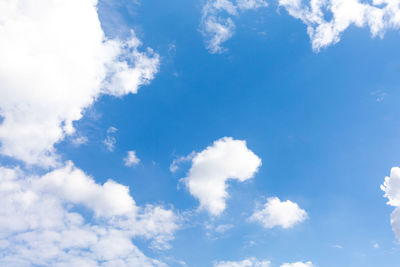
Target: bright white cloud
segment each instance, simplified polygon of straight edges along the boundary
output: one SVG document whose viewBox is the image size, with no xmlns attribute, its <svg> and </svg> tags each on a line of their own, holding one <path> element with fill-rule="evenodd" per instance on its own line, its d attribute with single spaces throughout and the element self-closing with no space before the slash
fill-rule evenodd
<svg viewBox="0 0 400 267">
<path fill-rule="evenodd" d="M 227 182 L 230 178 L 242 182 L 252 178 L 255 174 L 261 165 L 261 159 L 246 147 L 246 142 L 241 140 L 236 140 L 229 137 L 225 137 L 216 141 L 204 150 L 194 155 L 192 161 L 192 165 L 188 173 L 186 178 L 182 179 L 191 194 L 200 201 L 200 209 L 206 210 L 213 215 L 218 215 L 224 211 L 226 207 L 225 201 L 229 196 L 227 190 Z"/>
<path fill-rule="evenodd" d="M 27 175 L 17 168 L 13 169 L 0 167 L 0 190 L 2 197 L 0 201 L 0 265 L 7 266 L 165 266 L 165 264 L 147 257 L 133 244 L 132 239 L 138 236 L 151 240 L 153 248 L 168 248 L 168 243 L 179 226 L 179 219 L 173 211 L 157 206 L 138 207 L 130 195 L 128 188 L 110 180 L 103 185 L 96 184 L 93 179 L 77 168 L 69 161 L 65 166 L 50 172 L 42 176 L 31 176 Z"/>
<path fill-rule="evenodd" d="M 73 122 L 80 119 L 85 109 L 103 94 L 118 96 L 137 92 L 139 86 L 148 83 L 157 71 L 160 59 L 150 48 L 145 52 L 139 52 L 140 42 L 134 33 L 125 41 L 107 39 L 102 31 L 96 8 L 97 0 L 39 0 L 34 2 L 26 0 L 7 0 L 0 3 L 0 83 L 3 87 L 0 91 L 0 116 L 4 118 L 0 126 L 0 153 L 23 161 L 29 164 L 38 164 L 44 166 L 57 166 L 57 156 L 53 145 L 74 133 Z"/>
<path fill-rule="evenodd" d="M 208 0 L 202 10 L 201 30 L 206 40 L 206 46 L 210 53 L 223 53 L 226 49 L 221 45 L 233 36 L 236 27 L 231 17 L 236 16 L 242 11 L 254 9 L 267 6 L 267 2 L 263 0 L 238 0 L 235 2 L 228 0 Z"/>
<path fill-rule="evenodd" d="M 285 201 L 280 201 L 280 199 L 276 197 L 272 198 L 268 198 L 267 202 L 264 205 L 263 209 L 255 211 L 253 215 L 248 219 L 251 221 L 255 221 L 260 223 L 266 228 L 281 227 L 285 229 L 293 226 L 303 221 L 308 217 L 306 211 L 300 208 L 297 203 L 295 203 L 289 200 Z"/>
<path fill-rule="evenodd" d="M 314 265 L 310 261 L 308 262 L 302 262 L 286 263 L 282 264 L 281 267 L 313 267 Z"/>
<path fill-rule="evenodd" d="M 124 162 L 125 166 L 130 167 L 130 166 L 134 166 L 138 164 L 139 164 L 140 160 L 136 155 L 136 152 L 134 151 L 128 151 L 126 157 L 124 158 Z"/>
<path fill-rule="evenodd" d="M 258 261 L 257 259 L 253 258 L 249 258 L 241 261 L 222 261 L 214 263 L 214 267 L 269 267 L 270 265 L 270 261 Z"/>
<path fill-rule="evenodd" d="M 358 0 L 316 0 L 306 1 L 310 4 L 306 4 L 301 0 L 279 0 L 279 5 L 285 8 L 290 15 L 300 20 L 307 25 L 307 32 L 311 39 L 313 50 L 318 51 L 324 47 L 334 44 L 340 41 L 341 35 L 349 26 L 353 25 L 359 27 L 369 27 L 372 37 L 378 36 L 382 37 L 388 29 L 396 29 L 400 28 L 400 8 L 398 0 L 374 0 L 370 3 Z M 329 16 L 329 21 L 325 18 Z"/>
<path fill-rule="evenodd" d="M 391 222 L 392 228 L 398 240 L 400 240 L 400 167 L 393 167 L 390 172 L 390 176 L 385 178 L 383 185 L 381 185 L 381 189 L 385 192 L 384 196 L 389 199 L 388 200 L 387 204 L 393 206 L 395 208 L 391 215 Z"/>
<path fill-rule="evenodd" d="M 118 215 L 127 215 L 135 211 L 135 203 L 129 194 L 129 188 L 117 183 L 112 180 L 108 180 L 104 185 L 97 185 L 94 180 L 86 175 L 83 171 L 73 166 L 73 162 L 68 162 L 63 168 L 57 169 L 45 175 L 35 183 L 38 191 L 51 192 L 55 194 L 60 198 L 75 204 L 81 204 L 94 211 L 96 216 L 110 217 Z"/>
</svg>

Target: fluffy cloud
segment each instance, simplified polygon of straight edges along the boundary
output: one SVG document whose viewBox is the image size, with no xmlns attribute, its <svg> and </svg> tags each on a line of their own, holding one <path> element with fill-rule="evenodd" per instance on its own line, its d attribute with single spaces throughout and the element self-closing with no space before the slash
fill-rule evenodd
<svg viewBox="0 0 400 267">
<path fill-rule="evenodd" d="M 313 50 L 318 51 L 324 47 L 334 44 L 340 41 L 341 34 L 351 25 L 362 27 L 368 26 L 373 37 L 378 36 L 383 37 L 384 33 L 389 29 L 398 29 L 400 26 L 400 8 L 397 0 L 373 0 L 372 3 L 367 3 L 356 0 L 311 0 L 308 5 L 301 0 L 279 0 L 279 5 L 285 8 L 290 15 L 300 20 L 307 25 L 307 32 L 311 39 Z M 331 19 L 327 20 L 327 14 L 332 14 Z"/>
<path fill-rule="evenodd" d="M 136 152 L 134 151 L 129 151 L 128 150 L 127 155 L 124 159 L 124 163 L 126 167 L 134 166 L 138 164 L 139 164 L 140 160 L 136 155 Z"/>
<path fill-rule="evenodd" d="M 398 240 L 400 240 L 400 167 L 393 167 L 390 172 L 390 176 L 385 178 L 384 183 L 380 188 L 385 192 L 384 196 L 389 199 L 388 200 L 387 204 L 393 206 L 395 208 L 391 215 L 391 222 L 392 228 Z"/>
<path fill-rule="evenodd" d="M 0 266 L 29 266 L 33 265 L 46 266 L 166 266 L 161 262 L 147 257 L 133 244 L 132 239 L 138 236 L 151 240 L 153 248 L 168 248 L 168 243 L 173 237 L 173 233 L 179 228 L 179 219 L 173 211 L 157 206 L 138 207 L 130 195 L 127 187 L 110 180 L 103 185 L 96 184 L 93 179 L 77 168 L 69 161 L 65 166 L 50 172 L 42 176 L 29 176 L 17 168 L 10 168 L 0 167 L 0 190 L 2 197 L 0 201 Z"/>
<path fill-rule="evenodd" d="M 237 0 L 236 3 L 228 0 L 208 0 L 204 6 L 202 11 L 201 30 L 206 40 L 206 46 L 210 53 L 221 53 L 226 50 L 221 45 L 233 36 L 236 27 L 231 17 L 236 16 L 242 11 L 254 9 L 268 6 L 265 0 Z"/>
<path fill-rule="evenodd" d="M 39 0 L 34 2 L 26 0 L 7 0 L 0 3 L 0 83 L 3 87 L 0 91 L 0 115 L 3 119 L 0 129 L 1 154 L 19 159 L 29 164 L 38 164 L 44 166 L 57 166 L 57 159 L 54 144 L 74 133 L 73 122 L 80 119 L 85 109 L 91 105 L 102 93 L 117 96 L 137 92 L 139 86 L 148 83 L 157 71 L 160 59 L 150 48 L 145 52 L 139 52 L 140 42 L 134 33 L 124 41 L 106 38 L 102 30 L 96 8 L 97 0 Z"/>
<path fill-rule="evenodd" d="M 312 262 L 297 262 L 293 263 L 285 263 L 280 266 L 282 267 L 313 267 L 314 265 L 313 266 Z"/>
<path fill-rule="evenodd" d="M 261 159 L 246 147 L 246 142 L 241 140 L 235 140 L 229 137 L 225 137 L 216 141 L 204 150 L 194 155 L 192 161 L 192 165 L 186 177 L 182 179 L 191 194 L 200 201 L 200 209 L 205 209 L 213 215 L 218 215 L 225 210 L 226 205 L 225 201 L 229 196 L 227 192 L 227 180 L 234 179 L 242 182 L 252 178 L 261 165 Z"/>
<path fill-rule="evenodd" d="M 270 261 L 258 261 L 257 259 L 253 258 L 249 258 L 241 261 L 222 261 L 214 263 L 214 267 L 269 267 L 270 265 Z"/>
<path fill-rule="evenodd" d="M 268 199 L 264 205 L 263 209 L 257 211 L 251 216 L 249 220 L 258 222 L 262 224 L 266 228 L 271 228 L 279 226 L 285 229 L 293 226 L 303 221 L 307 218 L 307 214 L 305 210 L 301 209 L 298 204 L 288 200 L 286 201 L 280 201 L 280 199 L 276 197 Z"/>
<path fill-rule="evenodd" d="M 43 176 L 40 180 L 36 181 L 35 185 L 39 191 L 50 192 L 54 193 L 60 198 L 75 204 L 81 204 L 94 211 L 96 216 L 110 217 L 118 215 L 126 215 L 135 211 L 135 203 L 129 194 L 129 188 L 117 183 L 112 180 L 108 180 L 104 185 L 97 185 L 93 179 L 88 177 L 83 171 L 73 166 L 72 162 L 68 162 L 64 167 L 55 170 Z"/>
</svg>

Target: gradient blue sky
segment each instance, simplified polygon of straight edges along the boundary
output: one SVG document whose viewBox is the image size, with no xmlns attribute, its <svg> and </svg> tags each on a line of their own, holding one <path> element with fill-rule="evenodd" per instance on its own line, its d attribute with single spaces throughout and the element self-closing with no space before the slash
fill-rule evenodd
<svg viewBox="0 0 400 267">
<path fill-rule="evenodd" d="M 126 38 L 132 28 L 145 47 L 151 47 L 160 57 L 159 70 L 149 84 L 141 86 L 138 93 L 119 97 L 103 95 L 84 111 L 84 117 L 73 122 L 78 134 L 87 137 L 87 142 L 77 147 L 68 136 L 54 144 L 62 162 L 70 161 L 101 184 L 110 179 L 127 186 L 138 207 L 148 204 L 160 205 L 175 212 L 182 219 L 168 250 L 154 250 L 143 237 L 136 239 L 135 244 L 145 255 L 175 266 L 209 266 L 221 261 L 240 261 L 250 257 L 271 261 L 271 266 L 278 266 L 285 262 L 310 262 L 319 267 L 394 267 L 400 265 L 400 249 L 389 219 L 394 208 L 387 205 L 380 186 L 393 167 L 400 165 L 399 69 L 400 65 L 399 30 L 389 28 L 384 36 L 372 38 L 368 27 L 349 26 L 340 36 L 340 42 L 322 48 L 318 51 L 313 50 L 304 23 L 291 15 L 275 1 L 268 1 L 269 6 L 246 11 L 233 17 L 236 27 L 234 35 L 221 45 L 227 49 L 220 53 L 209 53 L 202 27 L 202 8 L 206 2 L 169 0 L 123 1 L 99 0 L 98 12 L 103 31 L 108 38 Z M 262 165 L 251 180 L 243 182 L 229 181 L 227 208 L 220 216 L 212 216 L 206 211 L 196 211 L 199 203 L 180 180 L 188 175 L 191 164 L 190 160 L 182 164 L 177 172 L 172 173 L 169 168 L 174 159 L 203 150 L 224 136 L 246 141 L 247 147 L 262 159 Z M 293 201 L 308 213 L 307 219 L 287 229 L 276 227 L 269 229 L 247 219 L 270 197 Z M 1 156 L 0 163 L 5 166 L 20 166 L 27 172 L 44 173 L 49 170 L 35 165 L 31 166 L 7 156 Z M 131 167 L 124 166 L 123 158 L 130 149 L 135 151 L 141 163 Z M 115 139 L 115 149 L 111 152 L 102 144 L 107 135 Z M 225 233 L 216 233 L 217 225 L 230 225 Z M 106 133 L 110 126 L 119 129 L 114 133 Z"/>
</svg>

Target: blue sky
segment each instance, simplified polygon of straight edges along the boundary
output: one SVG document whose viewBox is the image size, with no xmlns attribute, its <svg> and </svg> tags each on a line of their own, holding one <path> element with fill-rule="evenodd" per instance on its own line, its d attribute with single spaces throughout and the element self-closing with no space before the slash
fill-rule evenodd
<svg viewBox="0 0 400 267">
<path fill-rule="evenodd" d="M 400 261 L 399 237 L 400 175 L 400 124 L 397 107 L 400 99 L 398 72 L 400 57 L 398 50 L 400 24 L 395 16 L 400 14 L 399 1 L 311 1 L 318 8 L 311 10 L 309 1 L 220 1 L 155 1 L 63 1 L 41 0 L 37 6 L 22 0 L 16 5 L 6 0 L 0 21 L 0 98 L 0 144 L 0 187 L 2 194 L 0 213 L 1 264 L 5 266 L 213 266 L 327 267 L 346 266 L 396 267 Z M 373 16 L 380 12 L 386 12 L 381 20 Z M 225 41 L 211 43 L 217 36 Z M 51 15 L 39 19 L 41 12 Z M 126 159 L 130 150 L 132 155 L 131 161 Z M 24 43 L 18 36 L 27 35 Z"/>
</svg>

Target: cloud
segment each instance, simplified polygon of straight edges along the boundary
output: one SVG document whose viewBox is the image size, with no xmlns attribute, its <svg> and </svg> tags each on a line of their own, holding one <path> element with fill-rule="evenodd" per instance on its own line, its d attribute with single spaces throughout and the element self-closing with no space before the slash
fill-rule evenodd
<svg viewBox="0 0 400 267">
<path fill-rule="evenodd" d="M 107 94 L 119 97 L 129 93 L 137 93 L 139 87 L 149 82 L 158 70 L 159 56 L 150 49 L 140 52 L 141 41 L 133 33 L 122 40 L 105 38 L 96 10 L 97 0 L 40 0 L 33 2 L 22 0 L 2 1 L 0 12 L 0 83 L 3 87 L 0 91 L 0 115 L 3 119 L 0 125 L 0 153 L 23 161 L 28 164 L 36 164 L 46 167 L 59 165 L 58 157 L 54 148 L 55 144 L 74 132 L 73 122 L 79 120 L 87 108 L 103 94 Z"/>
<path fill-rule="evenodd" d="M 124 162 L 125 166 L 129 167 L 134 166 L 138 164 L 139 164 L 140 160 L 136 155 L 136 152 L 134 151 L 129 151 L 128 150 L 127 155 L 124 159 Z"/>
<path fill-rule="evenodd" d="M 231 179 L 243 182 L 253 177 L 261 165 L 261 159 L 246 147 L 246 142 L 242 140 L 236 140 L 230 137 L 225 137 L 216 141 L 204 150 L 194 155 L 192 161 L 192 165 L 186 177 L 182 179 L 191 194 L 200 201 L 200 209 L 206 210 L 213 215 L 219 215 L 225 210 L 226 206 L 225 202 L 229 195 L 226 190 L 228 186 L 227 181 Z"/>
<path fill-rule="evenodd" d="M 39 191 L 47 192 L 51 192 L 55 194 L 60 198 L 74 204 L 81 204 L 94 211 L 95 215 L 98 216 L 109 217 L 121 215 L 127 215 L 135 211 L 135 203 L 129 194 L 129 188 L 117 183 L 113 180 L 109 180 L 102 185 L 96 184 L 94 180 L 86 175 L 84 172 L 74 166 L 72 162 L 67 162 L 65 166 L 55 170 L 45 175 L 40 179 L 36 181 L 35 185 Z"/>
<path fill-rule="evenodd" d="M 267 228 L 280 227 L 284 228 L 284 229 L 292 227 L 297 224 L 303 221 L 308 217 L 306 211 L 300 208 L 297 203 L 295 203 L 289 200 L 285 201 L 280 201 L 280 199 L 276 197 L 268 198 L 267 202 L 264 205 L 263 209 L 255 211 L 253 215 L 248 220 L 261 223 L 263 227 Z"/>
<path fill-rule="evenodd" d="M 240 261 L 222 261 L 214 263 L 214 267 L 269 267 L 270 265 L 270 261 L 258 261 L 257 259 L 253 258 L 247 258 L 247 259 Z"/>
<path fill-rule="evenodd" d="M 111 126 L 107 129 L 106 133 L 107 131 L 107 134 L 110 134 L 115 133 L 119 130 L 115 127 Z"/>
<path fill-rule="evenodd" d="M 263 0 L 237 0 L 236 3 L 226 0 L 208 0 L 202 10 L 201 31 L 206 40 L 206 47 L 211 54 L 222 53 L 227 50 L 221 45 L 233 36 L 236 27 L 231 17 L 239 15 L 239 12 L 267 6 L 267 2 Z"/>
<path fill-rule="evenodd" d="M 392 228 L 398 240 L 400 240 L 400 167 L 393 167 L 390 172 L 390 176 L 385 178 L 383 185 L 381 185 L 381 189 L 385 192 L 384 197 L 386 197 L 388 200 L 387 204 L 391 206 L 396 207 L 395 208 L 391 215 L 391 222 Z"/>
<path fill-rule="evenodd" d="M 116 140 L 116 138 L 112 136 L 107 136 L 103 141 L 103 143 L 108 151 L 113 152 L 115 148 Z"/>
<path fill-rule="evenodd" d="M 168 210 L 158 206 L 148 205 L 144 207 L 138 207 L 130 195 L 127 187 L 110 180 L 102 185 L 97 184 L 92 178 L 74 166 L 71 161 L 61 168 L 52 171 L 42 176 L 28 175 L 18 168 L 12 168 L 0 167 L 0 190 L 2 197 L 0 201 L 0 246 L 1 250 L 0 265 L 5 266 L 156 266 L 166 266 L 162 262 L 146 257 L 131 240 L 137 237 L 141 237 L 151 241 L 151 246 L 156 249 L 168 248 L 174 233 L 179 227 L 179 218 L 172 210 Z"/>
<path fill-rule="evenodd" d="M 369 27 L 372 37 L 378 36 L 383 37 L 385 33 L 388 29 L 398 29 L 400 26 L 400 9 L 397 1 L 389 0 L 373 0 L 372 3 L 367 3 L 356 0 L 311 0 L 308 5 L 301 0 L 279 0 L 279 5 L 287 10 L 290 15 L 302 21 L 307 27 L 307 32 L 311 40 L 313 50 L 318 51 L 322 48 L 336 43 L 340 41 L 341 35 L 346 29 L 352 25 L 359 27 Z M 330 19 L 326 19 L 329 15 Z"/>
<path fill-rule="evenodd" d="M 174 173 L 179 170 L 180 164 L 187 162 L 192 160 L 196 153 L 194 152 L 193 152 L 186 156 L 182 156 L 175 159 L 173 161 L 170 165 L 169 170 L 170 168 L 170 172 Z"/>
<path fill-rule="evenodd" d="M 220 224 L 222 225 L 217 225 L 219 226 L 215 227 L 215 232 L 222 234 L 226 232 L 234 227 L 234 225 L 230 224 Z"/>
<path fill-rule="evenodd" d="M 249 258 L 248 258 L 241 261 L 224 261 L 216 262 L 214 263 L 214 267 L 269 267 L 271 263 L 270 261 L 260 261 L 253 257 Z M 314 267 L 313 263 L 309 261 L 307 262 L 306 262 L 283 263 L 280 267 Z"/>
<path fill-rule="evenodd" d="M 304 262 L 287 263 L 282 264 L 281 267 L 313 267 L 314 265 L 309 261 L 310 262 L 306 262 L 302 263 Z"/>
<path fill-rule="evenodd" d="M 85 136 L 78 136 L 74 138 L 73 138 L 71 142 L 73 145 L 78 146 L 85 144 L 88 142 L 88 138 Z"/>
</svg>

